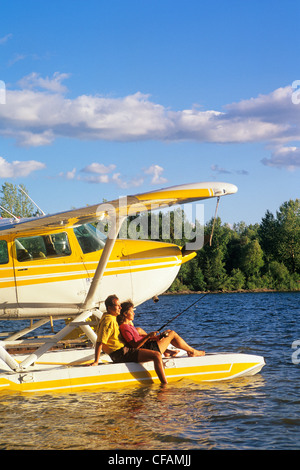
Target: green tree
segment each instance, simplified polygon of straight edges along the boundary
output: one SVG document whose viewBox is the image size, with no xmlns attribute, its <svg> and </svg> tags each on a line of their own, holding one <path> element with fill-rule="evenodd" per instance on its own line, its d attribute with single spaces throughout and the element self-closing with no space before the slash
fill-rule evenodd
<svg viewBox="0 0 300 470">
<path fill-rule="evenodd" d="M 190 278 L 188 284 L 190 289 L 196 291 L 202 291 L 206 290 L 207 285 L 205 281 L 204 275 L 201 269 L 198 265 L 197 258 L 195 258 L 189 263 L 190 267 Z"/>
<path fill-rule="evenodd" d="M 224 254 L 220 247 L 219 249 L 215 249 L 211 256 L 206 254 L 203 269 L 204 279 L 206 283 L 208 289 L 213 291 L 218 290 L 223 290 L 226 288 L 227 276 L 224 259 Z"/>
<path fill-rule="evenodd" d="M 284 263 L 291 273 L 300 272 L 300 199 L 296 199 L 295 201 L 291 200 L 282 204 L 277 213 L 277 227 L 279 239 L 277 245 L 277 250 L 279 255 L 279 259 Z"/>
<path fill-rule="evenodd" d="M 271 212 L 267 210 L 265 216 L 262 220 L 258 232 L 258 237 L 266 259 L 268 263 L 277 258 L 277 254 L 278 233 L 277 230 L 277 222 L 274 216 Z"/>
<path fill-rule="evenodd" d="M 277 262 L 279 261 L 272 261 L 270 264 L 269 269 L 269 273 L 270 273 L 273 284 L 272 288 L 279 289 L 284 289 L 288 288 L 289 284 L 289 272 L 285 265 L 282 263 Z"/>
<path fill-rule="evenodd" d="M 262 220 L 258 232 L 259 239 L 264 253 L 265 258 L 268 264 L 274 261 L 282 262 L 288 269 L 292 273 L 300 272 L 300 199 L 290 200 L 282 204 L 276 214 L 276 219 L 273 214 L 267 211 L 265 216 Z"/>
<path fill-rule="evenodd" d="M 232 237 L 232 231 L 228 225 L 222 225 L 221 220 L 218 216 L 215 221 L 212 219 L 206 224 L 204 233 L 206 238 L 209 238 L 214 227 L 211 243 L 207 243 L 204 248 L 200 253 L 200 266 L 204 275 L 204 279 L 207 285 L 208 290 L 223 290 L 227 288 L 228 276 L 226 266 L 228 258 L 228 245 Z"/>
<path fill-rule="evenodd" d="M 241 260 L 240 265 L 242 270 L 247 277 L 254 276 L 258 276 L 261 268 L 264 264 L 263 257 L 263 252 L 257 239 L 252 240 L 247 240 L 242 249 L 241 254 Z"/>
<path fill-rule="evenodd" d="M 246 279 L 245 276 L 242 271 L 238 268 L 234 268 L 231 273 L 230 280 L 230 284 L 227 286 L 234 290 L 239 290 L 244 288 L 246 283 Z"/>
<path fill-rule="evenodd" d="M 10 213 L 17 217 L 23 218 L 24 217 L 31 217 L 36 214 L 36 210 L 34 206 L 31 201 L 27 197 L 17 186 L 11 183 L 5 182 L 2 186 L 0 193 L 1 195 L 0 200 L 0 204 L 6 211 L 1 209 L 1 213 L 2 217 L 7 218 L 11 217 Z M 22 185 L 19 186 L 28 194 L 27 189 Z"/>
</svg>

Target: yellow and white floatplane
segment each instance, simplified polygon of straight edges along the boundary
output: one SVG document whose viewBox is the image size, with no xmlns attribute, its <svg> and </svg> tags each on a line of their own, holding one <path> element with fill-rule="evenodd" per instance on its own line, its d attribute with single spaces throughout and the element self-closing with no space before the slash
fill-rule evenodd
<svg viewBox="0 0 300 470">
<path fill-rule="evenodd" d="M 119 234 L 123 221 L 128 217 L 163 208 L 222 196 L 235 193 L 238 189 L 232 184 L 216 182 L 205 182 L 172 187 L 127 197 L 100 204 L 51 215 L 43 215 L 25 220 L 14 218 L 0 220 L 0 322 L 29 320 L 29 326 L 10 334 L 0 333 L 3 339 L 0 344 L 0 391 L 24 393 L 89 390 L 106 387 L 122 387 L 132 384 L 159 383 L 152 362 L 116 364 L 106 354 L 102 354 L 99 366 L 87 367 L 94 360 L 94 347 L 97 337 L 95 329 L 105 310 L 104 301 L 109 294 L 117 294 L 121 301 L 131 299 L 136 306 L 166 291 L 175 279 L 182 264 L 196 256 L 194 243 L 181 247 L 173 244 L 147 240 L 120 238 Z M 181 350 L 177 357 L 163 357 L 166 376 L 169 383 L 186 378 L 197 382 L 226 380 L 258 373 L 265 364 L 262 356 L 235 353 L 219 354 L 207 354 L 201 357 L 189 357 Z M 66 319 L 64 327 L 56 333 L 43 338 L 23 338 L 46 323 Z M 86 341 L 67 341 L 79 328 Z M 107 236 L 102 235 L 98 228 L 99 221 L 106 221 L 108 226 Z"/>
</svg>

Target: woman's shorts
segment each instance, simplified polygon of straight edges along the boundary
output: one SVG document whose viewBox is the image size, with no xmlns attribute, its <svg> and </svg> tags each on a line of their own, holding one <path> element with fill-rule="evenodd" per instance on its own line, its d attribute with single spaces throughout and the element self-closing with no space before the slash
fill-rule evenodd
<svg viewBox="0 0 300 470">
<path fill-rule="evenodd" d="M 126 346 L 122 348 L 117 350 L 110 354 L 111 360 L 115 363 L 134 362 L 138 362 L 138 349 L 131 348 L 127 348 Z"/>
<path fill-rule="evenodd" d="M 158 345 L 157 341 L 153 340 L 148 340 L 142 347 L 141 345 L 141 349 L 149 349 L 155 351 L 161 352 Z"/>
</svg>

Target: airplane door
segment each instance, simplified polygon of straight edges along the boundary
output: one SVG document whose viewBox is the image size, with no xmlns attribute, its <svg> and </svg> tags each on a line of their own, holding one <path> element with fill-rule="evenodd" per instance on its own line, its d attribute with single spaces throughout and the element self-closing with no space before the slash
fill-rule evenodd
<svg viewBox="0 0 300 470">
<path fill-rule="evenodd" d="M 13 260 L 11 254 L 11 240 L 2 238 L 0 241 L 0 306 L 0 317 L 5 318 L 13 318 L 17 316 L 17 305 L 16 290 L 14 274 Z"/>
</svg>

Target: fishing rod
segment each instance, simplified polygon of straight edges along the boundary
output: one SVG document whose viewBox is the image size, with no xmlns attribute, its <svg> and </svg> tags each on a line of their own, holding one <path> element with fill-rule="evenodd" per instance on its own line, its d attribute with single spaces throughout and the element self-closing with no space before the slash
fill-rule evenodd
<svg viewBox="0 0 300 470">
<path fill-rule="evenodd" d="M 209 294 L 207 293 L 204 294 L 194 302 L 178 314 L 171 319 L 160 328 L 156 331 L 161 331 L 163 329 L 169 324 L 185 312 L 198 302 L 204 297 Z"/>
</svg>

